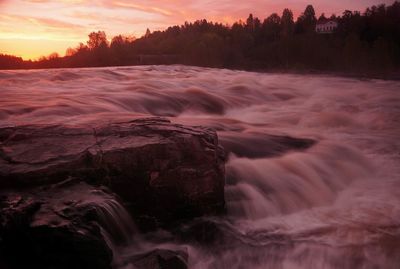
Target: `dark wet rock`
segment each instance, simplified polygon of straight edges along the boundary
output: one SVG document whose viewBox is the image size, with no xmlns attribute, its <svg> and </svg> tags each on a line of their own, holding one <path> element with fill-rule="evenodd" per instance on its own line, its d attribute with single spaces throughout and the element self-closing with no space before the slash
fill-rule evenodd
<svg viewBox="0 0 400 269">
<path fill-rule="evenodd" d="M 182 244 L 188 244 L 195 245 L 207 252 L 210 251 L 216 253 L 229 247 L 243 243 L 244 237 L 242 239 L 243 233 L 236 228 L 235 225 L 228 220 L 219 218 L 199 218 L 181 225 L 174 230 L 172 232 L 176 239 Z"/>
<path fill-rule="evenodd" d="M 227 154 L 232 153 L 239 157 L 255 158 L 272 157 L 281 155 L 289 151 L 297 150 L 304 150 L 314 145 L 317 141 L 306 138 L 297 138 L 284 135 L 268 135 L 261 133 L 237 133 L 233 134 L 228 132 L 224 132 L 220 134 L 220 142 L 223 146 Z"/>
<path fill-rule="evenodd" d="M 93 213 L 97 207 L 106 201 L 116 199 L 111 195 L 82 183 L 78 183 L 70 186 L 54 186 L 44 189 L 35 189 L 28 192 L 8 191 L 2 191 L 0 199 L 0 251 L 3 262 L 11 268 L 52 268 L 56 269 L 79 268 L 85 269 L 90 268 L 107 269 L 111 268 L 112 252 L 107 243 L 107 239 L 101 229 L 99 216 Z"/>
<path fill-rule="evenodd" d="M 216 133 L 210 129 L 199 127 L 185 127 L 160 118 L 150 118 L 92 127 L 79 126 L 69 127 L 61 125 L 35 125 L 4 128 L 0 129 L 0 188 L 26 189 L 30 187 L 46 185 L 74 178 L 96 185 L 105 185 L 120 196 L 135 217 L 135 221 L 142 227 L 155 227 L 198 216 L 223 212 L 224 208 L 224 151 L 219 147 Z"/>
<path fill-rule="evenodd" d="M 164 249 L 156 249 L 146 253 L 136 255 L 130 259 L 130 263 L 134 265 L 138 269 L 187 269 L 188 257 L 187 252 L 181 250 L 179 251 L 175 251 Z"/>
<path fill-rule="evenodd" d="M 221 229 L 222 225 L 207 219 L 197 219 L 188 223 L 184 224 L 177 229 L 173 231 L 177 238 L 184 242 L 197 243 L 201 245 L 209 245 L 222 243 L 225 239 L 224 233 Z"/>
</svg>

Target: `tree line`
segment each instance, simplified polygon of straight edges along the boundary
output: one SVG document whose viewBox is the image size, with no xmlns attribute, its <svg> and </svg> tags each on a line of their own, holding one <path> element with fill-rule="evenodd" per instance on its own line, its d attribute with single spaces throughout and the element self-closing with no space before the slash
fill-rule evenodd
<svg viewBox="0 0 400 269">
<path fill-rule="evenodd" d="M 345 10 L 341 16 L 332 15 L 329 19 L 336 21 L 339 26 L 330 34 L 318 34 L 315 30 L 317 22 L 327 20 L 323 13 L 318 19 L 312 5 L 308 5 L 295 22 L 291 9 L 284 9 L 281 15 L 274 13 L 262 20 L 250 14 L 246 21 L 239 21 L 230 26 L 202 20 L 171 27 L 163 31 L 153 31 L 147 30 L 145 35 L 138 39 L 121 35 L 115 36 L 109 41 L 104 31 L 92 32 L 86 44 L 80 43 L 76 48 L 68 48 L 64 57 L 54 54 L 35 61 L 24 61 L 20 58 L 8 55 L 0 55 L 0 69 L 76 67 L 88 67 L 151 64 L 183 64 L 210 67 L 258 70 L 310 70 L 352 72 L 384 72 L 396 70 L 400 67 L 400 2 L 396 1 L 391 5 L 381 5 L 369 7 L 363 12 Z"/>
</svg>

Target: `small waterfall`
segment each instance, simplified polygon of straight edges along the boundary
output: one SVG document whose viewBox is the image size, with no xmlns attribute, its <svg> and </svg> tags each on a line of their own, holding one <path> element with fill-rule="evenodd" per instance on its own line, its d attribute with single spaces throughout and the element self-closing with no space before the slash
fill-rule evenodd
<svg viewBox="0 0 400 269">
<path fill-rule="evenodd" d="M 94 205 L 96 217 L 96 221 L 100 224 L 102 234 L 113 254 L 113 268 L 119 268 L 124 261 L 124 259 L 121 255 L 121 249 L 122 249 L 128 246 L 136 246 L 137 240 L 140 240 L 140 236 L 132 218 L 125 208 L 115 199 L 110 198 L 97 201 Z"/>
<path fill-rule="evenodd" d="M 98 221 L 101 226 L 106 234 L 106 238 L 113 244 L 111 245 L 120 244 L 128 244 L 132 242 L 133 236 L 137 232 L 136 227 L 130 215 L 122 205 L 117 201 L 113 199 L 106 199 L 95 205 Z"/>
</svg>

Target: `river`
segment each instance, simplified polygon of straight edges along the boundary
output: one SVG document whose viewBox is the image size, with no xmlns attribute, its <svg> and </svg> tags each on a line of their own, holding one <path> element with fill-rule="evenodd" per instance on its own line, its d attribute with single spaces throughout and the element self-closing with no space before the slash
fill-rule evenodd
<svg viewBox="0 0 400 269">
<path fill-rule="evenodd" d="M 189 268 L 290 268 L 400 268 L 400 81 L 369 80 L 323 75 L 272 74 L 181 66 L 143 66 L 136 67 L 91 68 L 15 71 L 0 71 L 0 127 L 14 125 L 38 123 L 86 124 L 127 120 L 138 117 L 159 116 L 167 117 L 177 123 L 208 126 L 217 130 L 221 143 L 233 146 L 226 163 L 226 182 L 225 193 L 227 212 L 226 216 L 206 218 L 223 236 L 223 240 L 211 244 L 183 243 L 164 230 L 145 235 L 132 234 L 133 240 L 128 246 L 114 246 L 115 268 L 126 269 L 134 267 L 125 261 L 132 255 L 157 247 L 189 251 Z M 307 150 L 276 152 L 270 138 L 282 135 L 316 140 L 315 144 Z"/>
</svg>

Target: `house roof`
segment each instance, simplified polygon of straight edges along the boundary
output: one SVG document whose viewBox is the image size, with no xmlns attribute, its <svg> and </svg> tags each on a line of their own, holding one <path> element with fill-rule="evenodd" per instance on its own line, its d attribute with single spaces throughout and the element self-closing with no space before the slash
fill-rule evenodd
<svg viewBox="0 0 400 269">
<path fill-rule="evenodd" d="M 324 25 L 330 23 L 337 23 L 337 21 L 333 19 L 328 19 L 324 18 L 326 19 L 320 19 L 317 21 L 317 25 Z"/>
</svg>

